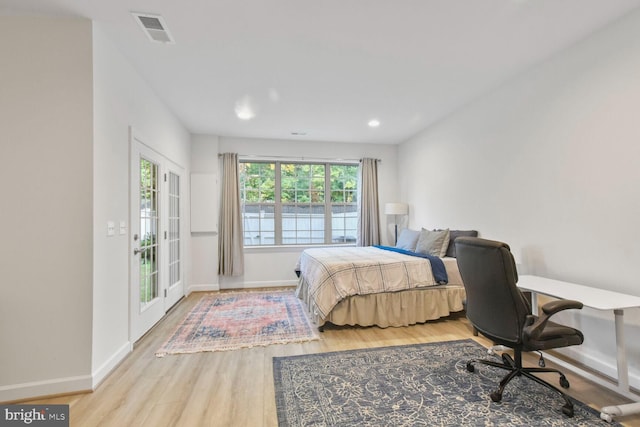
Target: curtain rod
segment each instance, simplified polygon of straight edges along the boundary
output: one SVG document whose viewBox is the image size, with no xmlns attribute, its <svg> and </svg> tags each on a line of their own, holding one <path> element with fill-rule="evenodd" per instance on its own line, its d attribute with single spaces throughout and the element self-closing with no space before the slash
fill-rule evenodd
<svg viewBox="0 0 640 427">
<path fill-rule="evenodd" d="M 277 160 L 304 161 L 311 161 L 309 162 L 318 161 L 326 162 L 329 161 L 349 163 L 356 163 L 361 161 L 361 159 L 349 159 L 335 158 L 313 157 L 308 157 L 282 156 L 272 155 L 268 156 L 264 155 L 250 155 L 238 154 L 238 157 L 244 159 L 250 159 Z M 223 153 L 219 153 L 217 157 L 222 157 Z M 374 159 L 378 162 L 381 162 L 381 159 Z"/>
</svg>

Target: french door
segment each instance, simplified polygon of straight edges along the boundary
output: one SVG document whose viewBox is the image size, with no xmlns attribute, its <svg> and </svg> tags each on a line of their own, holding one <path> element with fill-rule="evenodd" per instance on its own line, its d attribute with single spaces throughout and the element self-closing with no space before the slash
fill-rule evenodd
<svg viewBox="0 0 640 427">
<path fill-rule="evenodd" d="M 174 163 L 166 160 L 166 171 L 167 181 L 166 185 L 167 197 L 167 218 L 164 238 L 167 248 L 167 295 L 165 299 L 165 312 L 185 295 L 184 294 L 182 251 L 182 239 L 183 235 L 182 231 L 183 223 L 182 219 L 183 185 L 182 181 L 184 173 L 183 169 Z"/>
<path fill-rule="evenodd" d="M 131 205 L 130 300 L 130 334 L 131 342 L 135 342 L 165 315 L 163 314 L 184 295 L 182 250 L 183 222 L 183 169 L 149 147 L 136 135 L 132 132 L 131 137 L 131 164 L 130 168 L 131 184 Z"/>
</svg>

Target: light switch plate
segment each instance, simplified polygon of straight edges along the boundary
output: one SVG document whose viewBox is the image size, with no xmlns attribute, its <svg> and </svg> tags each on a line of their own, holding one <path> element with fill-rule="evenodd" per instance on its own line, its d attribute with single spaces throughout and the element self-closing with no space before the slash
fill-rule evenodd
<svg viewBox="0 0 640 427">
<path fill-rule="evenodd" d="M 126 221 L 121 220 L 119 223 L 119 234 L 121 235 L 125 235 L 127 232 L 127 226 Z"/>
<path fill-rule="evenodd" d="M 107 224 L 107 236 L 114 236 L 115 234 L 115 225 L 114 221 L 108 221 Z"/>
</svg>

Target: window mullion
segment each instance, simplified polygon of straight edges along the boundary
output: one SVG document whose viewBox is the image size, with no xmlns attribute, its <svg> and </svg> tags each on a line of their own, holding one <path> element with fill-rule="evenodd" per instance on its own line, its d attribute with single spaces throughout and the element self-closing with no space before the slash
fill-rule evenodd
<svg viewBox="0 0 640 427">
<path fill-rule="evenodd" d="M 325 244 L 329 244 L 332 243 L 332 218 L 331 211 L 332 213 L 331 204 L 331 169 L 330 164 L 325 164 L 325 169 L 324 208 L 325 216 L 324 220 L 325 228 Z"/>
<path fill-rule="evenodd" d="M 281 185 L 281 162 L 277 161 L 275 164 L 275 190 L 274 201 L 275 205 L 274 208 L 274 237 L 275 245 L 282 245 L 283 240 L 282 233 L 282 224 L 283 218 L 282 214 L 283 210 L 282 208 Z"/>
</svg>

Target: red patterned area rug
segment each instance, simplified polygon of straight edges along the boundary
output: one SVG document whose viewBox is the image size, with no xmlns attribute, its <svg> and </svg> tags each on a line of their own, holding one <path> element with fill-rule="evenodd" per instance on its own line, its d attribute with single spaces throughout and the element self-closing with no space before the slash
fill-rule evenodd
<svg viewBox="0 0 640 427">
<path fill-rule="evenodd" d="M 205 294 L 182 322 L 171 336 L 156 353 L 159 358 L 169 354 L 175 354 L 232 350 L 257 346 L 309 341 L 319 339 L 318 333 L 306 315 L 305 308 L 292 290 L 275 290 L 271 291 L 225 292 Z"/>
</svg>

